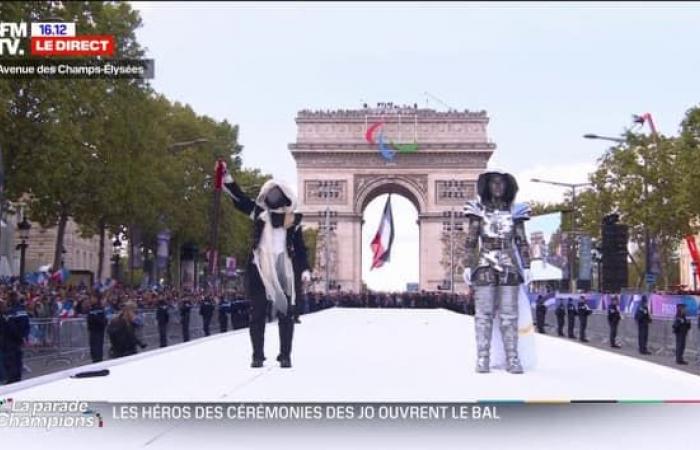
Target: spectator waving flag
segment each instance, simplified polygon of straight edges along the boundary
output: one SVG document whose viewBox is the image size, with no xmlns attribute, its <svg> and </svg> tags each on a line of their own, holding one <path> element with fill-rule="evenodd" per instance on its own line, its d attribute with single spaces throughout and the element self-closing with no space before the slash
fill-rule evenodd
<svg viewBox="0 0 700 450">
<path fill-rule="evenodd" d="M 61 268 L 62 269 L 56 270 L 52 273 L 50 278 L 52 282 L 60 284 L 65 282 L 70 274 L 69 270 L 63 267 Z"/>
<path fill-rule="evenodd" d="M 379 268 L 386 262 L 390 261 L 390 254 L 394 236 L 393 216 L 391 206 L 391 194 L 387 199 L 377 232 L 371 243 L 371 247 L 373 252 L 373 259 L 371 269 Z"/>
</svg>

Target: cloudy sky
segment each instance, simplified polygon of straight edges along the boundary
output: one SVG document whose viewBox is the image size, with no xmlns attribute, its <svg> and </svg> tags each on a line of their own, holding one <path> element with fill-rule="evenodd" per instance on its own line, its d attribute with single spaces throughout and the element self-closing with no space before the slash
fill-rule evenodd
<svg viewBox="0 0 700 450">
<path fill-rule="evenodd" d="M 583 133 L 616 135 L 629 125 L 632 113 L 652 112 L 661 133 L 675 134 L 686 109 L 700 102 L 698 75 L 700 71 L 700 4 L 690 3 L 373 3 L 167 3 L 131 2 L 141 11 L 144 23 L 137 36 L 156 62 L 155 88 L 172 99 L 190 104 L 196 111 L 240 125 L 244 163 L 294 183 L 295 167 L 286 145 L 295 140 L 294 114 L 301 109 L 354 108 L 383 101 L 444 108 L 423 94 L 426 90 L 456 109 L 487 110 L 491 118 L 488 134 L 498 146 L 490 165 L 514 172 L 521 183 L 520 200 L 556 201 L 562 198 L 562 189 L 528 182 L 532 176 L 570 182 L 583 182 L 606 146 L 603 142 L 582 140 Z M 397 237 L 392 264 L 365 277 L 374 288 L 399 289 L 418 278 L 416 212 L 407 200 L 397 197 L 394 202 Z M 383 196 L 371 203 L 365 213 L 366 250 L 383 207 Z"/>
</svg>

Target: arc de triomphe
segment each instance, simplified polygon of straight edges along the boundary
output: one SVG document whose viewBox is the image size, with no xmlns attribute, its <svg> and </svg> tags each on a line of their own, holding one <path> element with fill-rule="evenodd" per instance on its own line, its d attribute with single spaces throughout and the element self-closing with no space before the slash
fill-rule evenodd
<svg viewBox="0 0 700 450">
<path fill-rule="evenodd" d="M 449 267 L 445 267 L 444 237 L 451 224 L 449 217 L 451 210 L 458 214 L 455 223 L 460 223 L 463 203 L 475 195 L 475 180 L 484 170 L 496 146 L 487 137 L 488 116 L 485 111 L 442 112 L 414 107 L 397 107 L 390 104 L 381 104 L 376 107 L 353 110 L 315 111 L 302 110 L 296 115 L 297 139 L 289 147 L 296 163 L 300 209 L 304 214 L 304 227 L 321 227 L 318 237 L 319 248 L 329 245 L 329 252 L 318 252 L 316 274 L 325 279 L 325 254 L 330 255 L 328 271 L 331 279 L 344 290 L 360 291 L 362 279 L 361 254 L 371 250 L 362 248 L 362 214 L 368 203 L 382 193 L 402 194 L 414 204 L 418 212 L 420 257 L 419 270 L 419 289 L 434 290 L 449 277 Z M 402 149 L 401 144 L 414 144 L 388 158 L 379 151 L 380 144 L 386 149 Z M 460 288 L 461 276 L 455 276 L 455 289 Z M 401 226 L 400 217 L 394 216 L 395 226 Z M 325 223 L 330 223 L 330 232 L 326 233 Z"/>
</svg>

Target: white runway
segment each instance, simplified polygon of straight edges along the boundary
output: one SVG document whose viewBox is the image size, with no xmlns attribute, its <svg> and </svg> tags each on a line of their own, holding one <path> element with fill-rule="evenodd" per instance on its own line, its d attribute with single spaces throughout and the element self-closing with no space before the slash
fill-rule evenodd
<svg viewBox="0 0 700 450">
<path fill-rule="evenodd" d="M 337 308 L 302 317 L 303 324 L 296 326 L 291 369 L 280 369 L 275 359 L 279 346 L 276 325 L 268 325 L 266 336 L 266 366 L 262 369 L 249 369 L 250 345 L 247 330 L 241 330 L 118 360 L 78 369 L 108 367 L 112 373 L 106 377 L 83 379 L 67 378 L 75 369 L 30 380 L 0 389 L 0 396 L 23 400 L 139 401 L 225 401 L 361 401 L 452 402 L 487 400 L 580 400 L 601 399 L 636 400 L 700 399 L 700 377 L 670 368 L 585 346 L 555 337 L 537 335 L 538 367 L 520 376 L 500 371 L 480 375 L 474 372 L 475 350 L 472 318 L 442 310 L 389 310 Z"/>
</svg>

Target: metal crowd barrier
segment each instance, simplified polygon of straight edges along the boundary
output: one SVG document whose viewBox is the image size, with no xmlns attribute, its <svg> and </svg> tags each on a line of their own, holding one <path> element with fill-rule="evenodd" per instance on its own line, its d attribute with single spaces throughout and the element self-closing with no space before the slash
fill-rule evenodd
<svg viewBox="0 0 700 450">
<path fill-rule="evenodd" d="M 82 316 L 74 318 L 62 318 L 30 319 L 30 335 L 24 348 L 24 361 L 29 373 L 38 375 L 69 367 L 90 363 L 89 337 L 86 318 Z M 155 310 L 142 310 L 137 313 L 137 320 L 140 324 L 136 330 L 137 336 L 148 345 L 146 351 L 161 347 Z M 171 308 L 167 330 L 167 344 L 172 345 L 183 342 L 182 324 L 180 313 L 176 308 Z M 198 307 L 193 307 L 190 314 L 190 341 L 204 336 L 203 320 Z M 247 326 L 247 312 L 242 315 L 227 315 L 227 331 Z M 210 326 L 210 334 L 220 333 L 218 308 L 214 312 Z M 105 332 L 104 349 L 104 359 L 109 359 L 110 341 Z"/>
<path fill-rule="evenodd" d="M 32 372 L 46 372 L 53 368 L 69 367 L 90 362 L 89 336 L 85 317 L 63 318 L 30 319 L 30 335 L 24 348 L 25 356 L 25 364 L 30 367 Z M 141 325 L 137 329 L 137 335 L 147 344 L 149 349 L 158 348 L 160 343 L 155 311 L 151 310 L 138 312 L 137 317 Z M 167 331 L 169 346 L 183 341 L 181 319 L 178 311 L 174 310 L 170 312 L 170 318 Z M 198 308 L 193 308 L 190 315 L 190 340 L 195 339 L 204 335 L 203 328 L 203 320 Z M 211 326 L 211 333 L 219 332 L 218 317 L 219 313 L 215 312 Z M 104 358 L 108 360 L 109 339 L 105 332 Z"/>
</svg>

